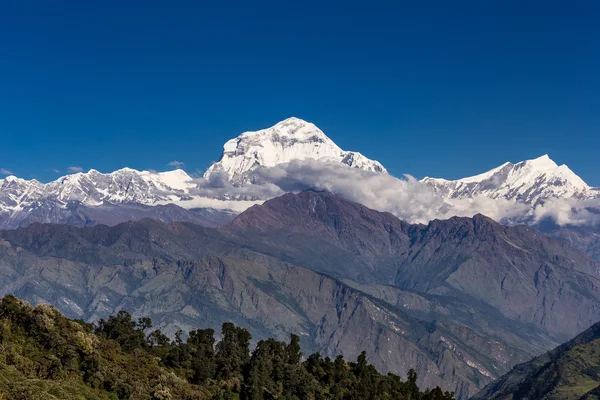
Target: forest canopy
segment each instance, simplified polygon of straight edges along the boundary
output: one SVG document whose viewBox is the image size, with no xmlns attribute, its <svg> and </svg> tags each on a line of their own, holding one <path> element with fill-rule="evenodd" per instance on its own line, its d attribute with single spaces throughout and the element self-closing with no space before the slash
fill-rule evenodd
<svg viewBox="0 0 600 400">
<path fill-rule="evenodd" d="M 237 399 L 244 400 L 277 399 L 293 400 L 310 399 L 360 400 L 364 399 L 451 400 L 453 395 L 438 388 L 422 391 L 416 386 L 417 375 L 412 369 L 405 380 L 394 374 L 381 374 L 368 362 L 366 353 L 362 352 L 355 361 L 349 362 L 341 356 L 331 359 L 317 353 L 306 356 L 302 354 L 299 336 L 291 334 L 288 343 L 271 339 L 259 341 L 251 350 L 251 335 L 247 330 L 230 323 L 223 323 L 218 343 L 213 329 L 191 330 L 184 341 L 183 332 L 178 331 L 173 341 L 158 329 L 153 329 L 150 318 L 134 319 L 128 312 L 122 311 L 94 325 L 78 320 L 70 320 L 48 305 L 33 306 L 10 295 L 0 299 L 0 400 L 39 399 L 154 399 L 158 400 L 181 399 Z"/>
</svg>

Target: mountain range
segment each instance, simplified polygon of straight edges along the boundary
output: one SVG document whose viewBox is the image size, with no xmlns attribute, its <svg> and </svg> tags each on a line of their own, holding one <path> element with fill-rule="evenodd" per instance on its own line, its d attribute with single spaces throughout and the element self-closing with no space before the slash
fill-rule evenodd
<svg viewBox="0 0 600 400">
<path fill-rule="evenodd" d="M 342 173 L 347 173 L 348 168 L 375 174 L 387 174 L 387 170 L 378 162 L 367 158 L 358 152 L 342 150 L 314 124 L 292 117 L 266 129 L 245 133 L 225 143 L 220 160 L 209 167 L 202 177 L 194 177 L 179 169 L 166 172 L 142 171 L 126 168 L 109 173 L 101 173 L 95 170 L 68 175 L 46 184 L 33 180 L 29 181 L 12 176 L 0 180 L 0 227 L 9 228 L 24 226 L 32 222 L 67 222 L 72 204 L 76 203 L 86 208 L 113 206 L 126 207 L 131 204 L 146 206 L 173 204 L 185 209 L 234 209 L 237 213 L 254 204 L 287 192 L 286 187 L 273 188 L 273 177 L 264 172 L 277 167 L 286 169 L 292 163 L 316 161 L 315 168 L 319 172 L 319 165 L 336 164 Z M 450 209 L 456 208 L 456 215 L 463 215 L 455 205 L 457 201 L 479 199 L 501 208 L 514 208 L 519 210 L 504 221 L 537 223 L 543 218 L 534 218 L 544 206 L 554 200 L 573 201 L 600 200 L 600 191 L 588 185 L 565 165 L 558 165 L 545 155 L 536 159 L 513 163 L 508 162 L 483 174 L 453 181 L 426 177 L 419 182 L 427 189 Z M 262 188 L 241 196 L 235 188 L 253 186 L 265 182 L 271 190 Z M 305 188 L 328 189 L 317 178 L 304 182 Z M 594 203 L 580 206 L 594 215 L 599 215 Z M 122 223 L 99 217 L 84 223 Z M 573 221 L 559 220 L 556 214 L 548 213 L 561 226 Z M 174 219 L 185 221 L 194 218 L 181 216 Z M 161 214 L 154 211 L 148 211 L 148 216 Z M 255 202 L 217 200 L 255 200 Z M 137 212 L 134 219 L 141 217 L 143 213 Z M 215 187 L 222 189 L 218 192 L 209 190 Z M 497 218 L 501 221 L 506 212 Z M 579 219 L 577 225 L 585 225 Z"/>
<path fill-rule="evenodd" d="M 600 265 L 575 249 L 524 226 L 506 227 L 484 216 L 433 221 L 427 225 L 405 223 L 388 213 L 381 213 L 327 192 L 306 191 L 298 194 L 288 194 L 251 207 L 223 228 L 214 229 L 188 223 L 164 223 L 148 219 L 113 226 L 77 227 L 36 223 L 24 228 L 3 231 L 0 235 L 0 295 L 12 293 L 33 303 L 51 303 L 68 316 L 93 321 L 123 309 L 150 317 L 166 334 L 199 326 L 217 327 L 226 320 L 250 329 L 254 337 L 285 337 L 291 330 L 302 333 L 303 347 L 329 355 L 342 354 L 351 358 L 364 348 L 376 367 L 406 375 L 408 367 L 416 366 L 422 386 L 454 390 L 462 400 L 473 394 L 517 364 L 550 349 L 600 319 Z"/>
<path fill-rule="evenodd" d="M 566 166 L 557 164 L 546 155 L 532 160 L 504 164 L 485 173 L 460 180 L 395 178 L 379 163 L 353 151 L 342 150 L 314 124 L 292 117 L 267 129 L 244 133 L 225 144 L 221 158 L 201 176 L 192 176 L 180 169 L 166 172 L 140 171 L 126 168 L 110 173 L 90 172 L 71 174 L 47 183 L 10 176 L 0 180 L 0 252 L 0 296 L 10 293 L 33 303 L 51 303 L 68 316 L 92 322 L 125 309 L 138 316 L 150 316 L 167 335 L 201 326 L 216 328 L 228 320 L 249 329 L 255 339 L 271 337 L 286 339 L 290 332 L 301 333 L 304 348 L 332 356 L 340 353 L 353 360 L 364 349 L 377 369 L 405 375 L 415 365 L 421 386 L 455 391 L 460 400 L 469 398 L 517 366 L 557 346 L 600 320 L 600 190 L 589 186 Z"/>
<path fill-rule="evenodd" d="M 510 225 L 526 223 L 543 232 L 566 241 L 600 261 L 600 190 L 589 186 L 565 165 L 558 165 L 546 155 L 514 164 L 509 162 L 477 176 L 455 180 L 425 177 L 418 182 L 393 178 L 379 162 L 369 159 L 357 152 L 342 150 L 314 124 L 291 117 L 267 129 L 243 133 L 225 144 L 221 158 L 209 168 L 202 177 L 189 175 L 181 169 L 165 172 L 142 171 L 126 168 L 109 173 L 101 173 L 95 170 L 68 175 L 48 183 L 9 176 L 0 180 L 0 228 L 7 229 L 26 226 L 34 222 L 63 223 L 79 226 L 102 224 L 111 225 L 146 217 L 168 222 L 191 222 L 213 227 L 228 223 L 240 212 L 253 205 L 291 191 L 295 192 L 310 188 L 328 190 L 381 211 L 389 211 L 408 221 L 425 223 L 433 219 L 444 219 L 454 215 L 471 216 L 479 212 L 494 218 L 499 222 Z"/>
</svg>

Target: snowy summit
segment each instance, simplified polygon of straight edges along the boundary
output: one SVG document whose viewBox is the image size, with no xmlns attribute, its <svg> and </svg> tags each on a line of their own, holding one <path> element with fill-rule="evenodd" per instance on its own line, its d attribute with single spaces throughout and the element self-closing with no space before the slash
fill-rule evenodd
<svg viewBox="0 0 600 400">
<path fill-rule="evenodd" d="M 0 214 L 5 214 L 15 218 L 16 213 L 29 212 L 49 200 L 59 205 L 63 206 L 72 201 L 76 201 L 87 206 L 97 206 L 107 203 L 117 204 L 128 203 L 135 203 L 151 205 L 161 202 L 176 202 L 189 197 L 189 190 L 196 186 L 189 175 L 180 169 L 166 172 L 139 171 L 129 168 L 124 168 L 110 173 L 104 174 L 93 169 L 86 173 L 77 173 L 64 176 L 54 181 L 44 184 L 34 180 L 29 181 L 11 176 L 0 180 Z"/>
<path fill-rule="evenodd" d="M 229 180 L 235 183 L 245 183 L 246 174 L 259 166 L 270 167 L 296 160 L 311 160 L 336 161 L 351 167 L 376 172 L 387 173 L 386 169 L 378 162 L 367 158 L 358 152 L 346 151 L 340 148 L 315 125 L 298 118 L 291 117 L 269 128 L 257 131 L 244 132 L 239 136 L 226 142 L 224 146 L 221 159 L 210 167 L 204 175 L 205 179 L 217 171 L 222 171 L 226 173 Z"/>
<path fill-rule="evenodd" d="M 557 165 L 547 154 L 535 159 L 519 162 L 515 164 L 507 162 L 502 165 L 482 174 L 456 180 L 449 180 L 425 177 L 421 182 L 430 186 L 439 194 L 447 198 L 471 198 L 480 195 L 494 199 L 503 198 L 510 200 L 514 200 L 531 205 L 536 205 L 549 198 L 592 198 L 598 194 L 565 165 Z"/>
</svg>

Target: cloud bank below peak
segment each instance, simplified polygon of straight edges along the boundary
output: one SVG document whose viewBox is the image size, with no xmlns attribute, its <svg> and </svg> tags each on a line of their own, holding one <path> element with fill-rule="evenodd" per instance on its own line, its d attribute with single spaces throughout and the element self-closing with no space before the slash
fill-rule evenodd
<svg viewBox="0 0 600 400">
<path fill-rule="evenodd" d="M 259 167 L 252 171 L 248 180 L 253 183 L 242 185 L 233 185 L 226 174 L 213 173 L 208 177 L 195 180 L 198 185 L 196 196 L 235 200 L 264 200 L 278 196 L 288 192 L 298 192 L 309 189 L 324 190 L 340 195 L 350 200 L 380 211 L 387 211 L 406 221 L 413 223 L 426 223 L 434 219 L 445 219 L 455 216 L 471 216 L 481 213 L 499 221 L 516 218 L 528 212 L 528 206 L 514 201 L 502 199 L 491 199 L 481 196 L 468 199 L 446 199 L 434 191 L 431 187 L 420 182 L 410 175 L 399 178 L 390 175 L 349 167 L 333 161 L 313 160 L 297 160 L 270 167 Z"/>
</svg>

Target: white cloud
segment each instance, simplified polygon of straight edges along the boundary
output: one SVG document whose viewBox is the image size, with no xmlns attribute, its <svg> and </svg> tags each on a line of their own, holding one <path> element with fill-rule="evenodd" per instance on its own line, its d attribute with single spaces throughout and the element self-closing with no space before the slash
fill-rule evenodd
<svg viewBox="0 0 600 400">
<path fill-rule="evenodd" d="M 204 197 L 215 198 L 226 200 L 266 200 L 283 194 L 286 192 L 275 183 L 265 182 L 259 182 L 252 184 L 241 186 L 234 186 L 228 179 L 227 174 L 223 171 L 215 171 L 207 178 L 198 178 L 193 180 L 198 184 L 198 189 L 194 194 Z"/>
<path fill-rule="evenodd" d="M 468 199 L 449 199 L 436 194 L 430 186 L 422 184 L 410 175 L 399 178 L 389 175 L 365 171 L 332 162 L 309 160 L 301 160 L 270 167 L 260 167 L 253 171 L 250 177 L 251 184 L 237 186 L 229 182 L 224 172 L 213 171 L 209 178 L 199 178 L 194 180 L 199 186 L 192 194 L 201 197 L 194 200 L 199 205 L 179 204 L 185 208 L 198 207 L 228 208 L 242 211 L 252 205 L 288 192 L 298 192 L 308 189 L 326 190 L 340 195 L 347 199 L 380 211 L 387 211 L 408 222 L 415 223 L 427 223 L 434 219 L 445 219 L 455 216 L 470 217 L 478 213 L 483 214 L 497 221 L 507 223 L 539 222 L 546 218 L 550 218 L 560 225 L 600 225 L 600 197 L 594 200 L 558 199 L 550 199 L 543 204 L 532 207 L 514 200 L 496 199 L 480 196 Z"/>
<path fill-rule="evenodd" d="M 177 161 L 175 160 L 170 162 L 166 165 L 174 167 L 179 168 L 183 167 L 185 163 L 183 162 Z"/>
<path fill-rule="evenodd" d="M 82 168 L 78 166 L 71 166 L 67 168 L 67 169 L 69 173 L 74 173 L 83 172 L 83 168 Z"/>
<path fill-rule="evenodd" d="M 547 218 L 551 219 L 557 224 L 561 226 L 568 225 L 600 225 L 600 198 L 583 200 L 575 199 L 563 199 L 557 198 L 547 200 L 543 205 L 539 205 L 533 210 L 534 221 L 539 222 Z"/>
<path fill-rule="evenodd" d="M 4 168 L 0 168 L 0 174 L 3 175 L 14 175 L 12 174 L 14 173 L 9 170 Z"/>
<path fill-rule="evenodd" d="M 60 172 L 60 170 L 56 169 L 52 169 L 52 173 L 53 172 L 57 174 L 61 173 Z"/>
<path fill-rule="evenodd" d="M 289 192 L 297 192 L 308 189 L 326 190 L 341 195 L 347 199 L 377 210 L 389 212 L 406 221 L 416 223 L 426 223 L 433 219 L 443 219 L 455 216 L 470 216 L 481 213 L 497 220 L 518 216 L 527 212 L 527 206 L 508 200 L 494 200 L 482 197 L 466 200 L 447 200 L 438 195 L 428 186 L 421 183 L 408 174 L 402 179 L 385 174 L 376 173 L 353 168 L 334 162 L 327 162 L 310 160 L 288 162 L 271 168 L 260 167 L 255 170 L 251 177 L 253 184 L 239 187 L 231 184 L 227 179 L 226 175 L 215 172 L 207 179 L 201 178 L 196 180 L 199 187 L 197 195 L 228 200 L 238 199 L 249 200 L 268 199 Z"/>
</svg>

